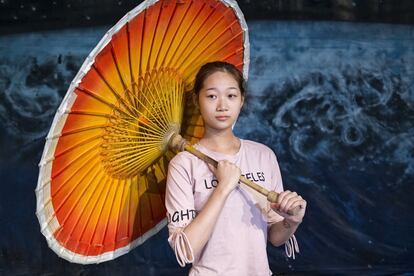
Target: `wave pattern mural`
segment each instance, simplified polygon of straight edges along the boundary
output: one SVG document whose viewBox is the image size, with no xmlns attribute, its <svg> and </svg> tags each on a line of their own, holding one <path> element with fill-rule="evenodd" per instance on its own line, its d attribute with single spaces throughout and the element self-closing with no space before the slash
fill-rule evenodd
<svg viewBox="0 0 414 276">
<path fill-rule="evenodd" d="M 237 135 L 267 144 L 276 152 L 281 167 L 285 188 L 298 191 L 309 201 L 309 208 L 306 218 L 297 234 L 301 252 L 295 261 L 285 259 L 282 248 L 269 247 L 269 261 L 273 271 L 293 274 L 306 272 L 383 273 L 413 272 L 414 218 L 411 194 L 414 176 L 414 58 L 414 27 L 397 25 L 321 22 L 296 22 L 255 21 L 247 23 L 250 28 L 251 60 L 247 103 L 235 128 Z M 66 90 L 85 57 L 105 32 L 106 28 L 89 29 L 2 36 L 0 42 L 0 136 L 1 145 L 0 172 L 2 187 L 0 195 L 1 239 L 0 273 L 96 273 L 112 275 L 117 272 L 127 275 L 185 275 L 185 271 L 179 270 L 166 241 L 167 234 L 165 229 L 128 254 L 116 260 L 97 266 L 82 266 L 68 263 L 60 259 L 48 248 L 39 228 L 35 213 L 35 189 L 38 171 L 37 166 L 53 116 Z"/>
</svg>

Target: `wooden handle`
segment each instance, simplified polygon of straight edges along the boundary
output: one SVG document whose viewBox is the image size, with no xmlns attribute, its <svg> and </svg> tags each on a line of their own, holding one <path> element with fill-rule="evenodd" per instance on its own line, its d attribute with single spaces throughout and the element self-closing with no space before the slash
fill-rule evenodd
<svg viewBox="0 0 414 276">
<path fill-rule="evenodd" d="M 202 160 L 217 168 L 218 162 L 212 158 L 199 151 L 192 146 L 184 139 L 178 134 L 174 134 L 170 140 L 169 144 L 170 148 L 176 151 L 188 151 Z M 268 202 L 277 203 L 279 193 L 273 191 L 269 191 L 263 187 L 248 179 L 241 175 L 239 181 L 251 188 L 267 197 Z M 296 208 L 287 211 L 288 215 L 296 215 L 301 210 L 301 206 L 297 206 Z"/>
</svg>

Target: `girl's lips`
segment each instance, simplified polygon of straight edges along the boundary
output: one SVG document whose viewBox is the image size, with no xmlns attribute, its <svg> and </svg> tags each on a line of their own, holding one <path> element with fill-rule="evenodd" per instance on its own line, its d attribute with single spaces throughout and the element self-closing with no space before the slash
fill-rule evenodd
<svg viewBox="0 0 414 276">
<path fill-rule="evenodd" d="M 224 121 L 228 119 L 230 117 L 228 116 L 216 116 L 215 118 L 220 121 Z"/>
</svg>

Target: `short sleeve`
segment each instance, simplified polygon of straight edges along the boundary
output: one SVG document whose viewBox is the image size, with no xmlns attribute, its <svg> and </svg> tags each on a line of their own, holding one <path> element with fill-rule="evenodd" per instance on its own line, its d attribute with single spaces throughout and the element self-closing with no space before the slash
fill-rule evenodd
<svg viewBox="0 0 414 276">
<path fill-rule="evenodd" d="M 271 186 L 269 190 L 274 191 L 279 193 L 283 191 L 283 184 L 280 169 L 277 160 L 276 156 L 273 151 L 269 149 L 269 163 L 272 169 L 271 172 L 271 180 L 270 184 Z M 282 220 L 284 218 L 271 209 L 270 204 L 271 203 L 267 202 L 267 218 L 268 224 L 269 226 L 273 224 Z"/>
<path fill-rule="evenodd" d="M 175 253 L 178 263 L 182 266 L 193 261 L 194 258 L 191 246 L 183 230 L 193 219 L 197 215 L 194 206 L 193 183 L 191 171 L 191 159 L 184 156 L 184 154 L 179 154 L 171 160 L 169 164 L 166 187 L 165 203 L 167 212 L 169 236 L 168 241 Z"/>
<path fill-rule="evenodd" d="M 168 223 L 178 227 L 183 227 L 189 224 L 195 216 L 193 188 L 193 183 L 191 175 L 191 161 L 187 158 L 182 158 L 182 156 L 178 155 L 169 164 L 166 188 L 166 193 L 165 202 L 167 213 Z"/>
</svg>

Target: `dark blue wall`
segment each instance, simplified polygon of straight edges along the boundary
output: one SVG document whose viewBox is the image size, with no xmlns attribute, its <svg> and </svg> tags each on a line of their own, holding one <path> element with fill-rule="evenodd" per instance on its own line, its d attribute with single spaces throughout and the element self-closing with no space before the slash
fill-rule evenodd
<svg viewBox="0 0 414 276">
<path fill-rule="evenodd" d="M 297 273 L 310 272 L 328 273 L 384 274 L 396 272 L 414 272 L 414 223 L 412 192 L 414 176 L 414 27 L 398 25 L 305 21 L 250 21 L 251 60 L 248 99 L 235 130 L 241 137 L 259 141 L 272 147 L 277 154 L 286 188 L 296 190 L 306 198 L 309 204 L 307 215 L 297 235 L 301 251 L 295 261 L 285 259 L 283 248 L 272 248 L 269 244 L 269 260 L 273 272 Z M 184 275 L 186 270 L 180 270 L 166 242 L 167 234 L 165 229 L 128 254 L 108 263 L 86 266 L 71 264 L 56 256 L 48 247 L 40 231 L 35 212 L 35 192 L 39 162 L 45 138 L 56 110 L 70 83 L 83 61 L 109 27 L 70 29 L 61 31 L 7 35 L 0 36 L 0 251 L 0 275 L 66 274 L 89 275 Z"/>
</svg>

